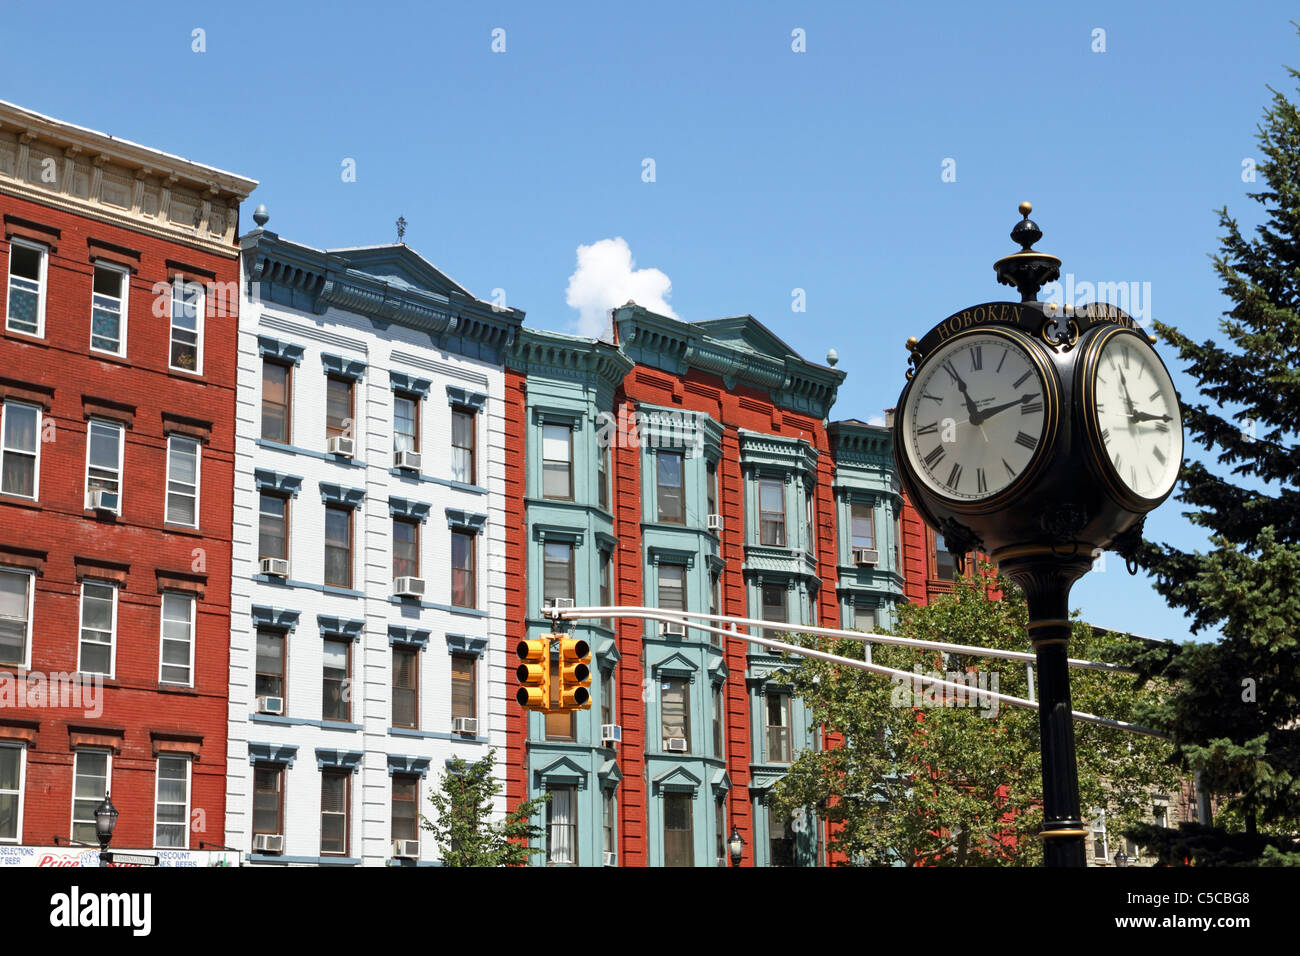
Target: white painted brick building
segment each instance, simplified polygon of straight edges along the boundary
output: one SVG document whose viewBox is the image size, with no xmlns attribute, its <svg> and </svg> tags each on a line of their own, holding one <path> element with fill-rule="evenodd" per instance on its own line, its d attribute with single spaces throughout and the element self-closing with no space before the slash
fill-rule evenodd
<svg viewBox="0 0 1300 956">
<path fill-rule="evenodd" d="M 418 862 L 435 862 L 437 849 L 415 815 L 432 813 L 427 797 L 455 755 L 473 762 L 495 745 L 504 756 L 507 673 L 504 555 L 504 382 L 501 356 L 524 316 L 478 300 L 404 245 L 323 251 L 288 242 L 260 227 L 242 239 L 244 284 L 239 331 L 226 842 L 252 863 L 414 865 L 393 838 L 418 840 Z M 423 597 L 396 597 L 396 577 L 422 580 Z"/>
</svg>

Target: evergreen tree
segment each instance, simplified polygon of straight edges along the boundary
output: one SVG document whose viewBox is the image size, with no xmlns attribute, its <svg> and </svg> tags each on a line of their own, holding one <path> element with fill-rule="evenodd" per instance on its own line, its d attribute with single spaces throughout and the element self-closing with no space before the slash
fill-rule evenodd
<svg viewBox="0 0 1300 956">
<path fill-rule="evenodd" d="M 1222 641 L 1148 651 L 1145 666 L 1177 682 L 1178 692 L 1146 717 L 1172 732 L 1185 768 L 1200 770 L 1211 791 L 1230 798 L 1224 824 L 1240 831 L 1235 837 L 1227 828 L 1194 827 L 1179 835 L 1141 833 L 1142 842 L 1165 841 L 1170 862 L 1285 861 L 1288 840 L 1265 853 L 1265 834 L 1294 837 L 1300 830 L 1300 649 L 1295 630 L 1300 604 L 1300 448 L 1296 444 L 1300 406 L 1300 113 L 1284 95 L 1274 90 L 1257 137 L 1263 158 L 1256 168 L 1265 188 L 1247 194 L 1261 206 L 1263 222 L 1247 237 L 1225 208 L 1218 213 L 1223 236 L 1213 263 L 1232 306 L 1219 323 L 1227 342 L 1195 342 L 1170 325 L 1154 323 L 1198 383 L 1201 401 L 1183 400 L 1186 435 L 1207 450 L 1217 450 L 1218 472 L 1200 461 L 1184 460 L 1178 499 L 1190 508 L 1184 515 L 1210 532 L 1211 551 L 1187 552 L 1167 544 L 1143 542 L 1139 561 L 1155 575 L 1157 591 L 1192 618 L 1192 632 L 1219 625 Z"/>
<path fill-rule="evenodd" d="M 491 823 L 493 800 L 501 792 L 501 784 L 494 778 L 495 748 L 471 765 L 459 757 L 454 759 L 443 776 L 440 790 L 431 793 L 430 800 L 436 813 L 433 819 L 421 815 L 423 828 L 433 833 L 444 866 L 471 866 L 494 867 L 526 864 L 530 855 L 542 851 L 529 845 L 530 841 L 541 835 L 541 829 L 530 822 L 548 799 L 544 796 L 523 802 L 500 821 Z"/>
</svg>

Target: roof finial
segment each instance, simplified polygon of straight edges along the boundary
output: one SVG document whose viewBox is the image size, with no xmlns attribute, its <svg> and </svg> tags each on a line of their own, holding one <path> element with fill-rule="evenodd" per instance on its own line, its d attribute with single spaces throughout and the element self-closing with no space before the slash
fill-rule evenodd
<svg viewBox="0 0 1300 956">
<path fill-rule="evenodd" d="M 833 348 L 827 351 L 826 361 L 829 366 L 833 368 L 838 364 L 839 358 L 837 351 Z"/>
<path fill-rule="evenodd" d="M 265 204 L 263 203 L 257 206 L 253 214 L 253 219 L 259 228 L 263 228 L 269 220 L 269 213 Z"/>
<path fill-rule="evenodd" d="M 406 232 L 407 222 L 403 216 L 400 215 L 396 221 L 397 239 L 398 243 L 403 243 L 405 232 Z"/>
</svg>

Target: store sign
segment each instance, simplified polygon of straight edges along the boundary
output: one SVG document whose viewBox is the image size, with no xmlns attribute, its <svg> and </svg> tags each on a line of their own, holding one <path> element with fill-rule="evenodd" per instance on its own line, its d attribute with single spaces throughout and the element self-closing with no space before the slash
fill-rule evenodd
<svg viewBox="0 0 1300 956">
<path fill-rule="evenodd" d="M 18 867 L 134 867 L 138 866 L 193 867 L 239 866 L 241 854 L 230 851 L 154 850 L 135 852 L 109 851 L 108 856 L 112 862 L 100 863 L 100 850 L 91 848 L 67 847 L 0 846 L 0 869 Z"/>
</svg>

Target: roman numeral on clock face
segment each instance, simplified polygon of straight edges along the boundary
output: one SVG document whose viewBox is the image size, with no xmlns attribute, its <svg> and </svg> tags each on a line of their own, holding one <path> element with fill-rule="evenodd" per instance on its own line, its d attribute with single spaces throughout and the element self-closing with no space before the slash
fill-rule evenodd
<svg viewBox="0 0 1300 956">
<path fill-rule="evenodd" d="M 945 452 L 942 446 L 938 446 L 925 456 L 924 460 L 927 467 L 932 468 L 944 457 Z"/>
<path fill-rule="evenodd" d="M 1162 466 L 1166 461 L 1166 454 L 1159 448 L 1153 448 L 1153 455 Z"/>
<path fill-rule="evenodd" d="M 919 426 L 916 430 L 916 434 L 923 435 L 936 433 L 938 428 L 938 422 L 923 426 Z"/>
<path fill-rule="evenodd" d="M 1013 387 L 1018 388 L 1027 380 L 1031 377 L 1034 371 L 1030 370 L 1025 372 L 1024 374 L 1013 382 Z"/>
<path fill-rule="evenodd" d="M 987 484 L 985 472 L 983 468 L 977 468 L 977 493 L 983 493 L 987 491 Z"/>
<path fill-rule="evenodd" d="M 1032 414 L 1041 412 L 1043 409 L 1043 405 L 1042 401 L 1038 401 L 1034 402 L 1026 402 L 1021 405 L 1021 409 L 1022 415 Z"/>
<path fill-rule="evenodd" d="M 960 463 L 954 463 L 954 464 L 946 482 L 948 486 L 956 490 L 958 486 L 962 472 L 962 467 Z"/>
<path fill-rule="evenodd" d="M 982 346 L 978 345 L 972 347 L 970 351 L 972 371 L 978 371 L 982 370 Z"/>
<path fill-rule="evenodd" d="M 1035 449 L 1037 444 L 1037 437 L 1024 432 L 1019 432 L 1015 440 L 1015 443 L 1031 450 Z"/>
</svg>

